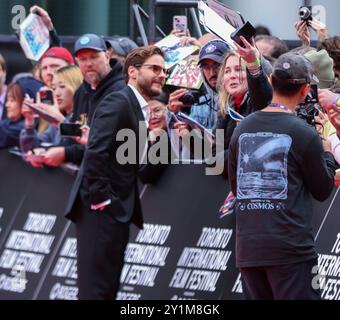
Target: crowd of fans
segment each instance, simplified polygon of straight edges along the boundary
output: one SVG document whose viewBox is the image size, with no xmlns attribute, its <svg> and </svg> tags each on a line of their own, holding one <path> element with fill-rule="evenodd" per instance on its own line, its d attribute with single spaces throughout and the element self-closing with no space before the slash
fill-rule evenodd
<svg viewBox="0 0 340 320">
<path fill-rule="evenodd" d="M 77 40 L 73 54 L 63 47 L 47 12 L 40 7 L 34 6 L 30 10 L 39 14 L 50 31 L 51 46 L 31 72 L 19 74 L 6 86 L 6 62 L 0 53 L 0 148 L 19 147 L 26 161 L 36 167 L 49 166 L 56 167 L 69 163 L 79 166 L 82 160 L 93 116 L 98 105 L 109 93 L 122 89 L 126 84 L 123 78 L 124 59 L 137 45 L 131 39 L 124 37 L 102 37 L 92 34 L 83 35 Z M 174 133 L 184 139 L 193 129 L 187 122 L 179 121 L 175 116 L 180 110 L 214 134 L 217 129 L 224 129 L 223 154 L 217 154 L 216 157 L 223 157 L 225 164 L 223 175 L 227 176 L 227 164 L 229 143 L 234 130 L 239 120 L 235 118 L 235 114 L 244 117 L 257 110 L 264 109 L 272 100 L 272 90 L 269 80 L 273 63 L 283 54 L 289 51 L 287 44 L 282 40 L 274 36 L 265 27 L 257 27 L 258 35 L 250 42 L 243 38 L 244 47 L 239 46 L 233 51 L 227 43 L 208 34 L 198 40 L 178 30 L 173 30 L 172 34 L 180 37 L 182 46 L 191 44 L 199 47 L 198 56 L 198 64 L 204 80 L 198 104 L 187 106 L 180 99 L 189 91 L 184 88 L 164 88 L 164 93 L 150 102 L 149 109 L 149 139 L 154 142 L 166 131 L 174 149 L 178 150 L 172 137 Z M 324 24 L 314 18 L 308 24 L 301 20 L 294 25 L 302 46 L 291 50 L 303 55 L 312 63 L 318 86 L 318 104 L 303 106 L 307 111 L 311 108 L 316 111 L 314 124 L 322 138 L 330 142 L 335 159 L 340 163 L 340 88 L 338 78 L 340 74 L 340 36 L 330 37 Z M 58 123 L 81 123 L 82 137 L 75 138 L 65 137 L 60 134 Z M 40 100 L 41 92 L 52 89 L 54 97 L 54 105 L 49 105 Z M 30 109 L 30 104 L 46 111 L 56 121 L 40 116 Z M 316 31 L 318 38 L 317 48 L 311 47 L 310 31 Z M 94 48 L 82 48 L 90 40 Z M 335 184 L 340 185 L 340 173 L 337 173 Z M 216 141 L 211 143 L 216 147 Z"/>
</svg>

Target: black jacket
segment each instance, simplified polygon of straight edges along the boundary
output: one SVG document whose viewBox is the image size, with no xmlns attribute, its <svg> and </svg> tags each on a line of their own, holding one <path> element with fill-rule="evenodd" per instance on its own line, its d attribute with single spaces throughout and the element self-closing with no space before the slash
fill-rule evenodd
<svg viewBox="0 0 340 320">
<path fill-rule="evenodd" d="M 127 87 L 122 90 L 108 95 L 100 104 L 96 111 L 93 119 L 89 141 L 80 170 L 72 190 L 66 211 L 66 216 L 72 220 L 76 221 L 78 212 L 76 211 L 77 197 L 81 200 L 86 209 L 90 209 L 91 204 L 98 204 L 110 199 L 112 204 L 105 207 L 103 214 L 109 214 L 118 221 L 124 223 L 132 221 L 139 227 L 142 227 L 143 222 L 138 187 L 138 171 L 140 166 L 138 162 L 130 164 L 120 164 L 116 158 L 118 148 L 126 141 L 117 141 L 117 133 L 122 129 L 127 129 L 132 131 L 136 134 L 138 142 L 139 128 L 139 123 L 145 126 L 145 133 L 146 131 L 145 120 L 137 99 L 130 87 Z M 134 149 L 133 151 L 138 153 L 138 150 Z"/>
<path fill-rule="evenodd" d="M 81 121 L 83 117 L 87 117 L 87 125 L 91 125 L 92 118 L 95 111 L 104 98 L 113 92 L 123 89 L 126 85 L 125 81 L 123 79 L 123 70 L 122 65 L 118 59 L 111 59 L 111 65 L 112 69 L 108 75 L 102 80 L 95 90 L 92 89 L 88 83 L 84 82 L 75 93 L 74 100 L 74 110 L 70 122 L 74 122 Z M 65 162 L 69 162 L 80 165 L 84 154 L 85 148 L 84 146 L 78 144 L 74 144 L 70 146 L 65 146 Z"/>
<path fill-rule="evenodd" d="M 245 96 L 241 105 L 238 112 L 243 116 L 247 116 L 254 112 L 262 109 L 268 106 L 272 99 L 272 88 L 265 73 L 261 66 L 261 72 L 257 77 L 252 76 L 247 70 L 248 91 Z M 216 129 L 220 129 L 224 130 L 224 138 L 223 145 L 224 155 L 218 154 L 215 156 L 218 158 L 224 156 L 224 165 L 223 176 L 227 177 L 228 171 L 228 167 L 227 163 L 228 159 L 228 150 L 231 138 L 236 127 L 237 123 L 228 114 L 224 117 L 219 113 Z M 231 104 L 231 108 L 235 109 L 233 104 Z M 215 150 L 216 146 L 215 144 L 214 148 Z"/>
</svg>

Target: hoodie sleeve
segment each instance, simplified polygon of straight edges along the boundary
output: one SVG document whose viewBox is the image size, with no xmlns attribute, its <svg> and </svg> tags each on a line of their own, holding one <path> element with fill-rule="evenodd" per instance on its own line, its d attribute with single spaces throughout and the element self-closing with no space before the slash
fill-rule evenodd
<svg viewBox="0 0 340 320">
<path fill-rule="evenodd" d="M 250 104 L 254 112 L 262 109 L 268 106 L 272 99 L 273 91 L 268 79 L 264 72 L 263 68 L 261 65 L 259 74 L 255 76 L 250 74 L 251 73 L 247 70 L 248 91 L 250 98 Z"/>
</svg>

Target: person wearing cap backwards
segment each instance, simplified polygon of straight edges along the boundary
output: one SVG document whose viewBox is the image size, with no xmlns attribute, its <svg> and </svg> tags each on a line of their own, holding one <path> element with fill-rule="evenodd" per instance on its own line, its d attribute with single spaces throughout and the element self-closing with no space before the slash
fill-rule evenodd
<svg viewBox="0 0 340 320">
<path fill-rule="evenodd" d="M 143 220 L 138 187 L 138 173 L 142 159 L 146 159 L 147 143 L 146 135 L 149 116 L 148 102 L 152 97 L 160 94 L 165 82 L 164 54 L 160 48 L 153 46 L 134 49 L 128 56 L 124 68 L 124 73 L 128 86 L 118 92 L 113 92 L 100 102 L 92 119 L 89 139 L 83 161 L 71 192 L 66 211 L 66 217 L 75 222 L 77 239 L 77 255 L 79 299 L 114 299 L 119 287 L 121 273 L 124 261 L 124 252 L 129 239 L 129 231 L 130 223 L 134 222 L 140 229 L 143 225 Z M 126 160 L 126 139 L 120 137 L 126 136 L 127 130 L 140 140 L 138 150 L 129 148 Z M 89 73 L 84 75 L 93 79 L 97 78 L 89 67 Z M 79 61 L 85 63 L 85 58 L 79 51 L 77 55 Z M 145 131 L 145 140 L 140 133 Z"/>
<path fill-rule="evenodd" d="M 84 77 L 84 82 L 76 92 L 74 98 L 74 110 L 70 122 L 74 123 L 77 122 L 81 124 L 90 126 L 93 115 L 97 107 L 106 96 L 111 93 L 123 89 L 126 85 L 123 79 L 122 69 L 122 64 L 116 59 L 111 59 L 104 40 L 96 34 L 85 34 L 78 39 L 75 44 L 74 51 L 77 63 Z M 49 149 L 45 155 L 45 165 L 57 167 L 66 162 L 80 165 L 85 151 L 85 145 L 74 144 L 67 146 L 60 146 Z"/>
<path fill-rule="evenodd" d="M 248 116 L 236 128 L 232 137 L 229 149 L 229 179 L 231 190 L 236 196 L 236 264 L 240 270 L 244 294 L 247 299 L 321 299 L 320 289 L 313 279 L 317 274 L 318 261 L 313 237 L 312 222 L 312 196 L 319 201 L 325 201 L 331 194 L 334 186 L 335 163 L 328 141 L 323 142 L 315 129 L 293 113 L 298 105 L 304 101 L 310 90 L 310 84 L 314 76 L 311 63 L 302 55 L 295 53 L 288 53 L 279 57 L 275 64 L 270 80 L 273 87 L 273 100 L 267 107 Z"/>
</svg>

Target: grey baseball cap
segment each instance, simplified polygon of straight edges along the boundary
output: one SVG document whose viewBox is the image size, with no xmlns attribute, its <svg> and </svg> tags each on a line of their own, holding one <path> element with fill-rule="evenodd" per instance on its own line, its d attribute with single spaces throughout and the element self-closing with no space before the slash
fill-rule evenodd
<svg viewBox="0 0 340 320">
<path fill-rule="evenodd" d="M 74 48 L 74 55 L 78 55 L 77 54 L 80 50 L 87 49 L 91 49 L 97 51 L 106 51 L 107 47 L 105 42 L 103 38 L 97 35 L 93 34 L 83 34 L 76 42 Z"/>
<path fill-rule="evenodd" d="M 280 56 L 274 63 L 273 72 L 273 76 L 277 79 L 281 81 L 293 84 L 319 83 L 319 81 L 315 75 L 312 63 L 304 56 L 298 53 L 289 52 Z"/>
<path fill-rule="evenodd" d="M 107 38 L 105 39 L 107 44 L 117 53 L 122 56 L 126 56 L 125 57 L 134 49 L 138 47 L 136 43 L 134 41 L 127 37 L 115 37 L 113 38 Z"/>
</svg>

